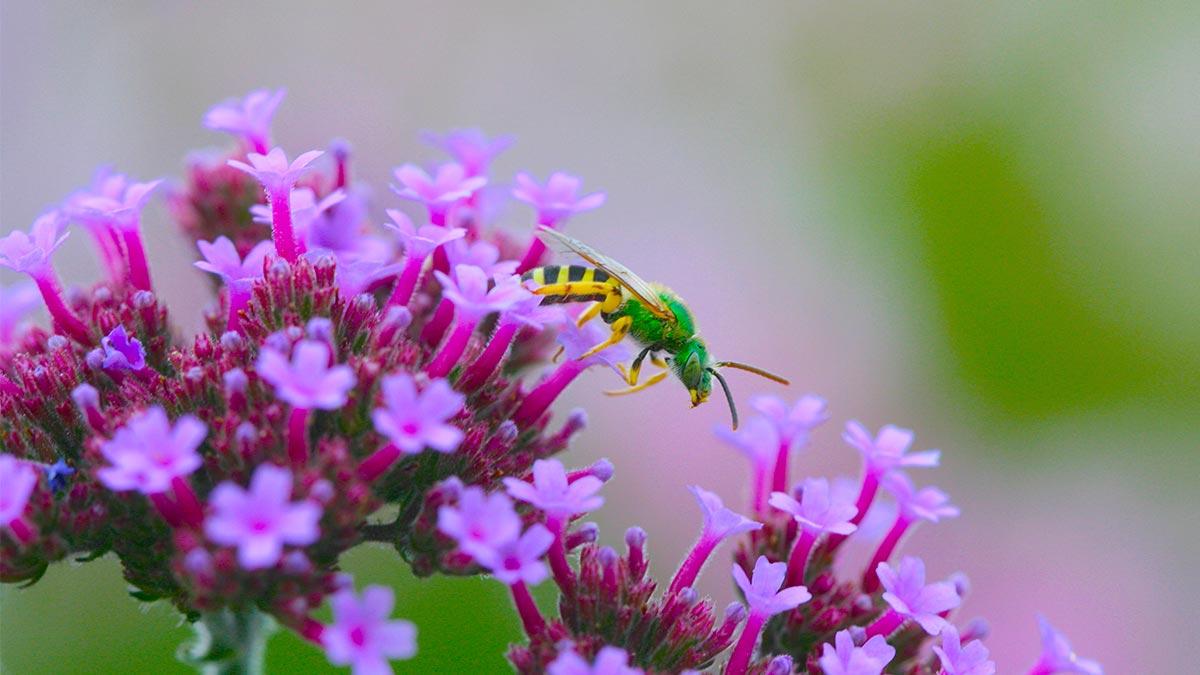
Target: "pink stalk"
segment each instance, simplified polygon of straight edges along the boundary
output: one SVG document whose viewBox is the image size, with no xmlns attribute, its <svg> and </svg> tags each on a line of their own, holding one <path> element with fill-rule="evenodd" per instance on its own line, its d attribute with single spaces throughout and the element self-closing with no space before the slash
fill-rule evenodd
<svg viewBox="0 0 1200 675">
<path fill-rule="evenodd" d="M 905 621 L 905 617 L 897 612 L 893 609 L 889 608 L 886 613 L 867 626 L 866 631 L 866 638 L 869 639 L 877 635 L 888 636 L 895 632 Z"/>
<path fill-rule="evenodd" d="M 480 386 L 496 371 L 520 329 L 520 323 L 502 323 L 495 331 L 484 350 L 464 372 L 458 383 L 458 389 L 462 391 L 472 391 Z"/>
<path fill-rule="evenodd" d="M 157 510 L 164 519 L 171 527 L 176 528 L 182 524 L 182 518 L 178 507 L 170 498 L 166 493 L 161 492 L 148 495 L 148 497 Z"/>
<path fill-rule="evenodd" d="M 708 558 L 720 542 L 720 538 L 712 536 L 704 531 L 683 562 L 673 578 L 669 587 L 668 595 L 673 595 L 685 588 L 693 586 L 695 581 Z"/>
<path fill-rule="evenodd" d="M 856 501 L 857 513 L 849 522 L 857 526 L 861 523 L 870 507 L 879 488 L 878 475 L 868 467 L 865 467 L 863 480 L 858 497 Z M 834 534 L 829 536 L 828 547 L 832 554 L 849 535 Z"/>
<path fill-rule="evenodd" d="M 530 638 L 534 638 L 545 630 L 546 624 L 527 587 L 523 581 L 516 581 L 510 588 L 515 606 L 520 617 L 525 631 Z"/>
<path fill-rule="evenodd" d="M 56 326 L 78 342 L 87 345 L 93 344 L 88 328 L 66 305 L 62 298 L 60 288 L 53 271 L 48 268 L 31 274 L 41 294 L 49 312 Z"/>
<path fill-rule="evenodd" d="M 520 426 L 527 426 L 540 418 L 545 411 L 562 392 L 587 366 L 578 360 L 570 360 L 561 364 L 555 371 L 528 394 L 514 415 L 513 420 Z"/>
<path fill-rule="evenodd" d="M 785 584 L 785 588 L 804 584 L 804 575 L 811 552 L 817 540 L 817 533 L 813 532 L 807 528 L 801 527 L 800 535 L 789 557 Z"/>
<path fill-rule="evenodd" d="M 393 444 L 389 443 L 376 451 L 362 461 L 357 470 L 359 477 L 366 482 L 372 482 L 385 473 L 403 453 Z"/>
<path fill-rule="evenodd" d="M 781 441 L 778 451 L 774 467 L 772 487 L 773 491 L 787 492 L 788 474 L 790 451 L 790 443 L 787 441 Z"/>
<path fill-rule="evenodd" d="M 568 563 L 563 538 L 565 523 L 562 518 L 547 515 L 546 527 L 555 536 L 548 552 L 549 562 L 555 581 L 565 595 L 572 595 L 574 591 L 575 577 Z"/>
<path fill-rule="evenodd" d="M 433 251 L 433 263 L 432 268 L 443 273 L 449 273 L 450 269 L 450 264 L 448 255 L 443 247 L 439 247 Z"/>
<path fill-rule="evenodd" d="M 909 527 L 913 522 L 901 514 L 897 518 L 893 526 L 885 536 L 879 546 L 865 570 L 862 582 L 863 592 L 872 593 L 880 587 L 880 582 L 876 571 L 878 564 L 889 559 Z"/>
<path fill-rule="evenodd" d="M 534 237 L 531 242 L 529 247 L 521 260 L 516 271 L 518 275 L 521 274 L 537 266 L 546 250 L 545 245 L 540 238 Z"/>
<path fill-rule="evenodd" d="M 415 257 L 410 255 L 406 259 L 405 265 L 397 280 L 394 290 L 387 304 L 403 306 L 408 304 L 414 292 L 421 275 L 422 268 L 426 257 Z"/>
<path fill-rule="evenodd" d="M 114 231 L 106 224 L 95 224 L 87 228 L 94 240 L 102 261 L 111 283 L 115 286 L 120 284 L 123 280 L 125 275 L 125 267 L 124 258 L 120 248 L 120 244 Z"/>
<path fill-rule="evenodd" d="M 420 337 L 426 344 L 432 347 L 439 344 L 452 321 L 454 316 L 455 306 L 453 302 L 443 296 L 433 316 L 423 328 Z"/>
<path fill-rule="evenodd" d="M 348 183 L 348 154 L 346 145 L 343 145 L 333 152 L 335 158 L 336 166 L 336 173 L 334 189 L 342 189 L 346 187 Z"/>
<path fill-rule="evenodd" d="M 461 317 L 458 321 L 453 331 L 440 350 L 426 368 L 427 374 L 432 378 L 446 377 L 461 357 L 467 346 L 470 338 L 475 329 L 477 322 L 474 318 Z"/>
<path fill-rule="evenodd" d="M 251 297 L 251 286 L 243 280 L 231 281 L 227 286 L 229 309 L 227 324 L 227 330 L 241 332 L 240 327 L 240 317 L 239 312 L 247 306 Z"/>
<path fill-rule="evenodd" d="M 23 545 L 28 545 L 34 542 L 36 538 L 36 534 L 32 526 L 22 517 L 18 517 L 11 520 L 8 525 L 15 538 Z"/>
<path fill-rule="evenodd" d="M 308 447 L 307 424 L 310 410 L 303 408 L 294 408 L 291 412 L 288 422 L 288 432 L 287 441 L 289 458 L 293 466 L 302 466 L 307 462 L 309 451 Z"/>
<path fill-rule="evenodd" d="M 125 248 L 129 270 L 129 280 L 135 288 L 148 291 L 152 290 L 151 279 L 144 246 L 140 235 L 138 220 L 119 226 L 118 227 Z"/>
<path fill-rule="evenodd" d="M 202 505 L 188 482 L 183 477 L 177 476 L 171 480 L 172 493 L 178 507 L 181 520 L 190 526 L 197 527 L 203 523 L 204 518 Z"/>
<path fill-rule="evenodd" d="M 296 240 L 292 224 L 292 216 L 290 206 L 290 186 L 284 185 L 276 189 L 269 190 L 267 194 L 272 211 L 272 219 L 273 239 L 277 253 L 289 263 L 294 263 L 297 259 L 299 254 Z"/>
<path fill-rule="evenodd" d="M 725 670 L 725 675 L 742 675 L 746 672 L 756 644 L 767 617 L 758 612 L 751 611 L 742 633 L 735 646 Z"/>
<path fill-rule="evenodd" d="M 763 515 L 767 513 L 767 492 L 766 488 L 767 478 L 767 468 L 762 462 L 755 462 L 752 479 L 753 483 L 752 512 L 759 515 Z"/>
</svg>

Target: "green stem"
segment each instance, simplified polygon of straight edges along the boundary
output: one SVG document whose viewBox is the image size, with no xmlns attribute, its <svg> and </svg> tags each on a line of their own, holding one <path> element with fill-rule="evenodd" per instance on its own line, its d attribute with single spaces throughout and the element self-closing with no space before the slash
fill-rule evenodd
<svg viewBox="0 0 1200 675">
<path fill-rule="evenodd" d="M 253 608 L 235 610 L 228 609 L 202 614 L 200 619 L 193 624 L 195 633 L 194 638 L 183 644 L 178 653 L 179 659 L 205 675 L 260 675 L 265 672 L 264 664 L 267 641 L 277 628 L 273 618 Z"/>
</svg>

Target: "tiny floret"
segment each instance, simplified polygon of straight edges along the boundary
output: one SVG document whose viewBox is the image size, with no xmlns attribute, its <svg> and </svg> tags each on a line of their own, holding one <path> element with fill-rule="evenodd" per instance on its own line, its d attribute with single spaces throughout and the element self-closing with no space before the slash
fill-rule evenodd
<svg viewBox="0 0 1200 675">
<path fill-rule="evenodd" d="M 443 295 L 454 303 L 455 309 L 459 316 L 474 320 L 478 320 L 490 313 L 504 311 L 533 295 L 522 285 L 519 276 L 511 275 L 494 278 L 492 285 L 482 269 L 469 265 L 459 265 L 455 267 L 453 276 L 438 272 L 434 272 L 443 289 Z"/>
<path fill-rule="evenodd" d="M 330 663 L 340 666 L 350 665 L 355 675 L 363 675 L 393 672 L 388 661 L 394 659 L 408 659 L 416 655 L 416 627 L 409 621 L 390 619 L 394 604 L 394 591 L 388 586 L 371 585 L 365 588 L 360 597 L 349 587 L 334 594 L 330 601 L 334 621 L 321 631 L 321 640 Z"/>
<path fill-rule="evenodd" d="M 929 486 L 917 490 L 910 478 L 901 471 L 893 471 L 884 477 L 882 483 L 897 500 L 902 515 L 910 521 L 925 520 L 935 523 L 944 518 L 953 518 L 960 515 L 960 510 L 949 502 L 949 496 L 938 488 Z"/>
<path fill-rule="evenodd" d="M 749 579 L 741 566 L 735 563 L 732 568 L 735 581 L 745 597 L 751 613 L 766 617 L 788 611 L 810 600 L 812 596 L 804 586 L 797 586 L 781 589 L 786 575 L 787 563 L 772 563 L 764 556 L 759 556 L 755 564 L 752 575 Z"/>
<path fill-rule="evenodd" d="M 394 170 L 394 175 L 400 185 L 392 187 L 400 197 L 424 204 L 432 214 L 444 215 L 450 206 L 467 199 L 487 184 L 487 178 L 482 176 L 469 176 L 463 165 L 456 163 L 447 163 L 440 165 L 432 176 L 423 169 L 413 164 L 406 164 Z"/>
<path fill-rule="evenodd" d="M 274 252 L 273 241 L 262 241 L 255 245 L 243 259 L 239 254 L 232 241 L 224 235 L 211 242 L 200 240 L 197 245 L 204 259 L 193 264 L 201 270 L 220 276 L 227 283 L 261 278 L 263 274 L 263 263 L 267 255 Z"/>
<path fill-rule="evenodd" d="M 622 648 L 611 646 L 605 646 L 598 651 L 593 662 L 589 663 L 572 649 L 564 649 L 547 667 L 548 675 L 639 675 L 644 671 L 629 666 L 627 653 Z"/>
<path fill-rule="evenodd" d="M 751 399 L 750 405 L 774 426 L 781 440 L 790 444 L 795 444 L 804 440 L 809 432 L 829 419 L 825 398 L 810 394 L 801 397 L 790 407 L 781 397 L 769 395 L 760 395 Z"/>
<path fill-rule="evenodd" d="M 445 453 L 454 452 L 463 438 L 463 431 L 447 422 L 461 411 L 466 397 L 454 391 L 446 380 L 439 378 L 433 379 L 419 394 L 412 376 L 406 373 L 399 373 L 382 379 L 383 407 L 377 408 L 371 413 L 376 431 L 385 436 L 405 454 L 417 454 L 428 448 Z"/>
<path fill-rule="evenodd" d="M 480 129 L 456 129 L 444 135 L 439 135 L 429 132 L 422 133 L 422 138 L 425 142 L 446 152 L 462 165 L 467 175 L 472 177 L 485 174 L 494 158 L 513 144 L 515 138 L 507 135 L 488 139 Z"/>
<path fill-rule="evenodd" d="M 241 137 L 260 152 L 266 148 L 270 141 L 272 120 L 278 107 L 284 98 L 286 92 L 283 88 L 273 91 L 265 89 L 255 90 L 240 99 L 229 99 L 212 107 L 206 114 L 203 121 L 204 126 L 210 129 L 229 133 Z"/>
<path fill-rule="evenodd" d="M 792 515 L 801 526 L 815 533 L 827 533 L 847 535 L 855 531 L 856 526 L 849 521 L 857 514 L 857 507 L 849 501 L 842 501 L 837 494 L 832 493 L 827 478 L 809 478 L 804 481 L 800 502 L 783 492 L 773 492 L 769 500 L 770 505 Z"/>
<path fill-rule="evenodd" d="M 549 548 L 555 536 L 542 524 L 533 524 L 519 538 L 510 540 L 493 549 L 482 550 L 473 554 L 477 562 L 490 571 L 495 578 L 503 583 L 510 585 L 522 582 L 531 585 L 536 585 L 545 579 L 548 573 L 541 559 Z"/>
<path fill-rule="evenodd" d="M 266 154 L 252 153 L 247 154 L 248 163 L 237 160 L 229 160 L 227 164 L 257 178 L 269 192 L 274 193 L 290 190 L 299 178 L 307 171 L 314 160 L 323 155 L 323 151 L 310 151 L 303 153 L 290 163 L 282 148 L 276 147 Z"/>
<path fill-rule="evenodd" d="M 318 522 L 321 516 L 321 507 L 312 501 L 292 502 L 293 478 L 291 471 L 269 464 L 262 464 L 255 470 L 248 490 L 227 480 L 214 489 L 209 499 L 211 514 L 203 525 L 208 538 L 217 544 L 236 547 L 239 562 L 244 569 L 252 570 L 274 566 L 280 560 L 284 545 L 306 546 L 316 541 L 319 535 Z"/>
<path fill-rule="evenodd" d="M 1041 655 L 1038 662 L 1031 671 L 1031 675 L 1049 675 L 1053 673 L 1068 673 L 1082 675 L 1103 675 L 1103 667 L 1096 661 L 1079 657 L 1074 651 L 1065 635 L 1050 624 L 1046 617 L 1039 614 L 1037 618 L 1041 640 Z"/>
<path fill-rule="evenodd" d="M 930 635 L 938 635 L 947 623 L 939 614 L 959 606 L 961 600 L 954 586 L 947 582 L 925 583 L 926 574 L 924 562 L 918 558 L 909 556 L 902 559 L 897 570 L 886 562 L 878 563 L 877 574 L 885 590 L 882 597 L 895 612 L 916 622 Z"/>
<path fill-rule="evenodd" d="M 779 447 L 780 439 L 777 429 L 770 421 L 762 417 L 755 417 L 750 419 L 738 429 L 734 430 L 724 425 L 714 426 L 714 433 L 721 439 L 736 449 L 745 456 L 756 466 L 767 466 L 775 457 Z"/>
<path fill-rule="evenodd" d="M 895 468 L 914 467 L 934 467 L 938 465 L 941 451 L 931 450 L 906 454 L 914 438 L 914 434 L 911 430 L 889 425 L 883 426 L 873 439 L 867 430 L 857 421 L 849 421 L 843 433 L 843 438 L 846 442 L 859 450 L 863 457 L 869 471 L 880 475 Z"/>
<path fill-rule="evenodd" d="M 102 347 L 104 351 L 103 367 L 107 370 L 122 370 L 137 371 L 146 367 L 145 354 L 145 349 L 138 339 L 129 335 L 120 324 L 102 339 Z"/>
<path fill-rule="evenodd" d="M 604 204 L 606 197 L 605 192 L 596 192 L 580 196 L 581 181 L 578 177 L 562 172 L 554 172 L 544 185 L 538 183 L 530 174 L 522 172 L 517 175 L 512 193 L 515 198 L 534 207 L 538 213 L 538 222 L 543 225 L 554 226 L 576 214 L 597 208 Z"/>
<path fill-rule="evenodd" d="M 942 644 L 931 647 L 937 656 L 944 675 L 994 675 L 996 670 L 995 663 L 989 659 L 989 651 L 981 640 L 973 640 L 965 645 L 961 643 L 958 630 L 953 625 L 946 625 L 941 634 Z"/>
<path fill-rule="evenodd" d="M 436 225 L 424 225 L 417 227 L 407 215 L 397 209 L 389 209 L 387 213 L 392 222 L 383 223 L 385 227 L 397 233 L 406 255 L 411 260 L 423 260 L 431 251 L 444 244 L 465 237 L 466 229 Z"/>
<path fill-rule="evenodd" d="M 860 646 L 856 646 L 849 630 L 841 630 L 835 636 L 834 644 L 825 643 L 822 647 L 822 654 L 818 661 L 824 675 L 880 675 L 894 657 L 896 652 L 883 636 L 874 636 Z"/>
<path fill-rule="evenodd" d="M 147 495 L 165 492 L 174 478 L 187 476 L 203 463 L 197 450 L 207 434 L 207 426 L 195 417 L 186 414 L 171 425 L 163 408 L 155 406 L 132 418 L 113 435 L 112 439 L 101 443 L 100 450 L 109 465 L 98 469 L 97 476 L 105 486 L 114 491 L 136 490 Z"/>
<path fill-rule="evenodd" d="M 27 232 L 18 230 L 12 232 L 0 239 L 0 266 L 18 272 L 36 275 L 43 273 L 49 267 L 51 258 L 54 253 L 68 237 L 69 233 L 64 231 L 65 222 L 60 212 L 50 211 L 38 217 Z"/>
<path fill-rule="evenodd" d="M 521 531 L 522 521 L 515 511 L 511 500 L 502 493 L 487 494 L 482 488 L 471 486 L 464 489 L 456 506 L 440 506 L 438 513 L 438 529 L 456 541 L 460 549 L 474 557 L 484 555 L 505 543 L 517 539 Z"/>
<path fill-rule="evenodd" d="M 265 345 L 256 363 L 256 370 L 263 379 L 273 385 L 277 396 L 297 408 L 334 410 L 342 407 L 347 401 L 349 391 L 355 386 L 356 378 L 350 367 L 345 365 L 329 366 L 330 354 L 329 348 L 325 343 L 309 340 L 302 340 L 295 345 L 290 362 L 283 353 Z"/>
<path fill-rule="evenodd" d="M 597 494 L 604 484 L 601 479 L 591 475 L 583 476 L 569 483 L 563 464 L 555 459 L 536 460 L 533 465 L 533 482 L 528 482 L 513 478 L 503 478 L 510 497 L 529 503 L 542 510 L 549 516 L 563 518 L 593 511 L 603 505 L 603 498 Z"/>
<path fill-rule="evenodd" d="M 6 526 L 12 521 L 21 517 L 25 510 L 32 492 L 38 481 L 37 473 L 31 464 L 7 454 L 0 454 L 0 484 L 3 488 L 0 492 L 0 526 Z"/>
<path fill-rule="evenodd" d="M 704 515 L 704 527 L 702 537 L 722 538 L 760 529 L 762 525 L 735 512 L 725 507 L 719 496 L 703 489 L 698 486 L 689 486 L 689 490 L 693 493 Z"/>
</svg>

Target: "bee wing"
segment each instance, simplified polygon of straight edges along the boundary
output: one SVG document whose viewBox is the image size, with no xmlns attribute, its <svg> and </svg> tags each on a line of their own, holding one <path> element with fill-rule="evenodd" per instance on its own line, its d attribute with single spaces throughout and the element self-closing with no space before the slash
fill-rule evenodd
<svg viewBox="0 0 1200 675">
<path fill-rule="evenodd" d="M 652 286 L 622 264 L 579 241 L 562 233 L 544 226 L 539 226 L 537 234 L 548 244 L 565 248 L 607 273 L 614 278 L 656 316 L 673 322 L 677 319 L 674 314 L 662 300 Z"/>
</svg>

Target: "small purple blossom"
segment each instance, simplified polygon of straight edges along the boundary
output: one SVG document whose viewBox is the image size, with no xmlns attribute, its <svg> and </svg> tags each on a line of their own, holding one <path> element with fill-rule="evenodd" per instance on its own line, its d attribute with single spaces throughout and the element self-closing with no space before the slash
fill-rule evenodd
<svg viewBox="0 0 1200 675">
<path fill-rule="evenodd" d="M 608 347 L 596 354 L 580 361 L 580 357 L 590 349 L 605 340 L 610 332 L 598 321 L 589 322 L 580 328 L 574 321 L 568 320 L 561 324 L 557 338 L 558 343 L 563 347 L 566 358 L 575 361 L 585 368 L 595 365 L 605 365 L 619 373 L 618 365 L 622 365 L 632 358 L 632 352 L 626 341 Z"/>
<path fill-rule="evenodd" d="M 394 659 L 408 659 L 416 655 L 416 628 L 411 622 L 402 620 L 395 621 L 389 620 L 395 603 L 393 590 L 386 586 L 373 585 L 365 587 L 360 597 L 350 588 L 343 589 L 332 596 L 330 603 L 334 620 L 321 631 L 321 640 L 330 663 L 339 666 L 351 665 L 354 675 L 373 675 L 393 672 L 387 661 Z"/>
<path fill-rule="evenodd" d="M 429 210 L 433 224 L 444 224 L 445 216 L 450 207 L 469 198 L 488 183 L 486 176 L 470 176 L 462 164 L 455 163 L 447 163 L 439 166 L 432 177 L 425 170 L 413 164 L 406 164 L 394 170 L 394 175 L 401 186 L 393 186 L 393 190 L 402 198 L 422 203 Z"/>
<path fill-rule="evenodd" d="M 6 286 L 0 283 L 0 352 L 7 346 L 11 344 L 16 336 L 18 328 L 27 316 L 40 305 L 40 295 L 35 285 L 28 281 L 25 281 Z"/>
<path fill-rule="evenodd" d="M 896 498 L 902 516 L 909 521 L 924 520 L 935 523 L 944 518 L 953 518 L 960 515 L 960 510 L 949 502 L 949 496 L 938 488 L 929 486 L 917 490 L 910 478 L 901 471 L 892 471 L 882 479 L 882 485 Z"/>
<path fill-rule="evenodd" d="M 78 193 L 71 198 L 69 208 L 72 215 L 86 221 L 101 221 L 127 229 L 136 224 L 138 215 L 145 205 L 154 189 L 164 181 L 160 179 L 146 182 L 135 182 L 121 174 L 111 174 L 106 177 L 101 190 Z"/>
<path fill-rule="evenodd" d="M 817 662 L 825 675 L 880 675 L 894 657 L 896 652 L 883 636 L 873 636 L 861 646 L 856 646 L 849 630 L 841 630 L 835 636 L 834 644 L 825 643 L 822 647 L 822 655 Z"/>
<path fill-rule="evenodd" d="M 440 135 L 429 132 L 422 133 L 422 139 L 430 145 L 441 149 L 450 155 L 464 168 L 466 175 L 471 177 L 484 175 L 494 158 L 513 144 L 515 138 L 507 135 L 488 139 L 480 129 L 456 129 L 444 135 Z"/>
<path fill-rule="evenodd" d="M 509 477 L 502 479 L 509 495 L 515 499 L 529 503 L 540 509 L 552 518 L 565 518 L 593 511 L 604 503 L 604 498 L 596 494 L 603 486 L 603 481 L 594 475 L 585 475 L 569 483 L 566 471 L 561 462 L 554 458 L 534 461 L 532 483 Z"/>
<path fill-rule="evenodd" d="M 1051 625 L 1046 617 L 1040 614 L 1037 617 L 1042 649 L 1040 659 L 1030 672 L 1030 675 L 1050 675 L 1054 673 L 1068 673 L 1080 675 L 1103 675 L 1103 667 L 1096 661 L 1079 657 L 1073 650 L 1066 636 Z"/>
<path fill-rule="evenodd" d="M 435 379 L 422 391 L 418 393 L 412 376 L 405 372 L 383 378 L 381 386 L 384 406 L 373 410 L 372 417 L 376 430 L 387 438 L 405 454 L 418 454 L 428 447 L 443 453 L 454 452 L 463 438 L 463 433 L 458 427 L 445 423 L 462 409 L 465 397 L 452 389 L 445 379 Z"/>
<path fill-rule="evenodd" d="M 518 538 L 509 540 L 493 548 L 476 550 L 471 552 L 477 562 L 489 570 L 496 579 L 507 585 L 522 583 L 535 586 L 548 576 L 546 565 L 540 560 L 554 540 L 554 535 L 542 524 L 533 524 Z"/>
<path fill-rule="evenodd" d="M 242 258 L 231 240 L 223 235 L 211 242 L 203 240 L 197 241 L 197 246 L 204 259 L 194 263 L 195 267 L 207 272 L 218 275 L 228 284 L 240 281 L 247 281 L 263 277 L 263 261 L 274 249 L 272 242 L 264 241 L 258 243 Z"/>
<path fill-rule="evenodd" d="M 736 449 L 751 461 L 753 467 L 768 467 L 775 456 L 780 442 L 777 428 L 768 420 L 761 417 L 755 417 L 748 420 L 736 430 L 724 425 L 715 426 L 713 430 L 716 436 Z"/>
<path fill-rule="evenodd" d="M 232 98 L 214 106 L 206 113 L 203 122 L 204 126 L 210 129 L 229 133 L 244 139 L 258 152 L 265 152 L 271 137 L 271 124 L 275 113 L 287 91 L 281 88 L 273 92 L 267 89 L 253 90 L 241 99 Z"/>
<path fill-rule="evenodd" d="M 642 673 L 641 669 L 629 666 L 627 652 L 619 647 L 605 646 L 598 651 L 594 660 L 591 664 L 572 649 L 563 649 L 558 655 L 547 667 L 548 675 L 638 675 Z"/>
<path fill-rule="evenodd" d="M 237 547 L 239 563 L 248 570 L 270 567 L 276 564 L 281 557 L 284 545 L 306 546 L 316 541 L 319 535 L 320 506 L 310 501 L 292 502 L 293 478 L 291 471 L 269 464 L 262 464 L 255 470 L 248 490 L 228 481 L 219 484 L 208 498 L 212 512 L 204 523 L 204 530 L 208 538 L 217 544 Z"/>
<path fill-rule="evenodd" d="M 293 161 L 289 163 L 286 155 L 282 148 L 276 147 L 266 154 L 252 153 L 247 154 L 248 163 L 237 160 L 228 160 L 229 165 L 258 179 L 271 195 L 289 191 L 299 178 L 307 171 L 314 160 L 323 155 L 323 151 L 309 151 L 301 154 Z"/>
<path fill-rule="evenodd" d="M 60 493 L 67 486 L 69 477 L 77 472 L 76 470 L 67 464 L 64 460 L 58 459 L 52 464 L 44 466 L 44 473 L 46 477 L 48 485 L 53 492 Z M 0 517 L 0 522 L 2 522 L 2 517 Z"/>
<path fill-rule="evenodd" d="M 793 516 L 802 527 L 815 533 L 829 533 L 847 535 L 855 530 L 856 526 L 849 521 L 857 514 L 857 507 L 849 500 L 838 499 L 837 496 L 844 498 L 850 495 L 836 495 L 831 492 L 829 481 L 824 478 L 809 478 L 803 482 L 800 502 L 785 493 L 773 492 L 769 500 L 770 505 Z"/>
<path fill-rule="evenodd" d="M 112 439 L 101 443 L 100 450 L 109 465 L 98 470 L 96 475 L 105 486 L 114 491 L 136 490 L 147 495 L 162 493 L 169 489 L 173 478 L 187 476 L 201 466 L 202 460 L 196 450 L 207 435 L 207 425 L 191 415 L 180 417 L 172 426 L 163 408 L 155 406 L 132 418 L 113 435 Z"/>
<path fill-rule="evenodd" d="M 595 192 L 583 196 L 579 195 L 581 180 L 577 177 L 560 171 L 551 174 L 545 185 L 539 184 L 530 174 L 522 172 L 517 174 L 512 194 L 518 200 L 529 204 L 537 210 L 539 224 L 553 227 L 578 213 L 594 209 L 604 204 L 606 197 L 605 192 Z"/>
<path fill-rule="evenodd" d="M 522 284 L 520 277 L 513 275 L 495 278 L 489 288 L 489 280 L 482 269 L 468 265 L 459 265 L 454 268 L 454 276 L 435 271 L 435 275 L 441 284 L 444 297 L 452 301 L 460 321 L 464 320 L 477 321 L 489 314 L 506 310 L 519 302 L 526 300 L 532 295 Z"/>
<path fill-rule="evenodd" d="M 760 556 L 756 561 L 751 577 L 748 578 L 741 566 L 735 563 L 732 569 L 734 579 L 744 595 L 751 614 L 767 617 L 788 611 L 810 600 L 812 596 L 804 586 L 795 586 L 781 589 L 786 575 L 787 563 L 772 563 L 764 556 Z"/>
<path fill-rule="evenodd" d="M 500 260 L 500 251 L 494 244 L 481 240 L 468 242 L 464 239 L 458 239 L 446 243 L 445 250 L 452 269 L 459 265 L 470 265 L 482 269 L 488 277 L 513 275 L 519 262 L 513 260 Z"/>
<path fill-rule="evenodd" d="M 889 425 L 882 427 L 874 439 L 858 421 L 849 421 L 843 433 L 843 438 L 846 442 L 859 450 L 869 472 L 879 475 L 896 468 L 909 467 L 935 467 L 939 464 L 940 450 L 931 450 L 906 454 L 914 438 L 914 434 L 911 430 Z"/>
<path fill-rule="evenodd" d="M 388 209 L 387 213 L 391 219 L 385 226 L 398 234 L 406 255 L 411 260 L 423 260 L 431 252 L 438 247 L 451 241 L 463 238 L 466 233 L 466 229 L 436 225 L 423 225 L 417 228 L 407 215 L 397 209 Z"/>
<path fill-rule="evenodd" d="M 3 487 L 0 491 L 0 526 L 6 526 L 12 521 L 22 517 L 34 488 L 38 480 L 37 472 L 30 463 L 18 459 L 12 455 L 0 454 L 0 483 Z"/>
<path fill-rule="evenodd" d="M 946 582 L 925 583 L 926 574 L 924 562 L 920 558 L 909 556 L 901 560 L 898 569 L 894 569 L 886 562 L 879 563 L 877 569 L 879 579 L 885 590 L 882 597 L 897 614 L 915 620 L 929 635 L 938 635 L 947 623 L 939 614 L 959 606 L 961 600 L 953 584 Z"/>
<path fill-rule="evenodd" d="M 472 556 L 484 555 L 506 543 L 517 539 L 521 533 L 522 521 L 515 511 L 511 500 L 503 493 L 488 494 L 482 488 L 471 486 L 464 489 L 456 506 L 440 506 L 438 512 L 438 529 L 456 541 L 461 550 Z"/>
<path fill-rule="evenodd" d="M 28 232 L 17 230 L 0 239 L 0 266 L 18 272 L 29 274 L 35 277 L 45 274 L 49 269 L 51 258 L 54 253 L 68 237 L 69 232 L 64 231 L 65 221 L 60 211 L 50 211 L 39 216 L 31 226 Z"/>
<path fill-rule="evenodd" d="M 695 497 L 703 513 L 704 521 L 702 538 L 709 538 L 722 539 L 731 536 L 760 529 L 762 524 L 741 515 L 725 507 L 722 501 L 718 495 L 693 485 L 688 487 Z"/>
<path fill-rule="evenodd" d="M 973 640 L 965 645 L 961 643 L 958 631 L 953 625 L 946 625 L 941 634 L 942 641 L 940 646 L 934 644 L 932 648 L 939 660 L 943 675 L 994 675 L 996 670 L 995 663 L 989 659 L 989 651 L 981 640 Z"/>
<path fill-rule="evenodd" d="M 825 398 L 810 394 L 803 396 L 790 406 L 779 396 L 763 395 L 751 398 L 750 405 L 774 426 L 781 440 L 789 444 L 803 443 L 809 432 L 829 419 Z"/>
<path fill-rule="evenodd" d="M 136 338 L 129 335 L 123 326 L 119 325 L 102 339 L 102 348 L 104 352 L 103 368 L 110 371 L 137 371 L 146 367 L 145 350 L 141 342 Z"/>
<path fill-rule="evenodd" d="M 351 368 L 345 365 L 329 366 L 330 350 L 325 343 L 309 340 L 302 340 L 295 345 L 290 362 L 282 352 L 266 346 L 261 350 L 256 365 L 256 370 L 262 378 L 275 387 L 275 395 L 297 408 L 335 410 L 344 406 L 348 398 L 348 392 L 355 386 L 356 378 Z"/>
</svg>

